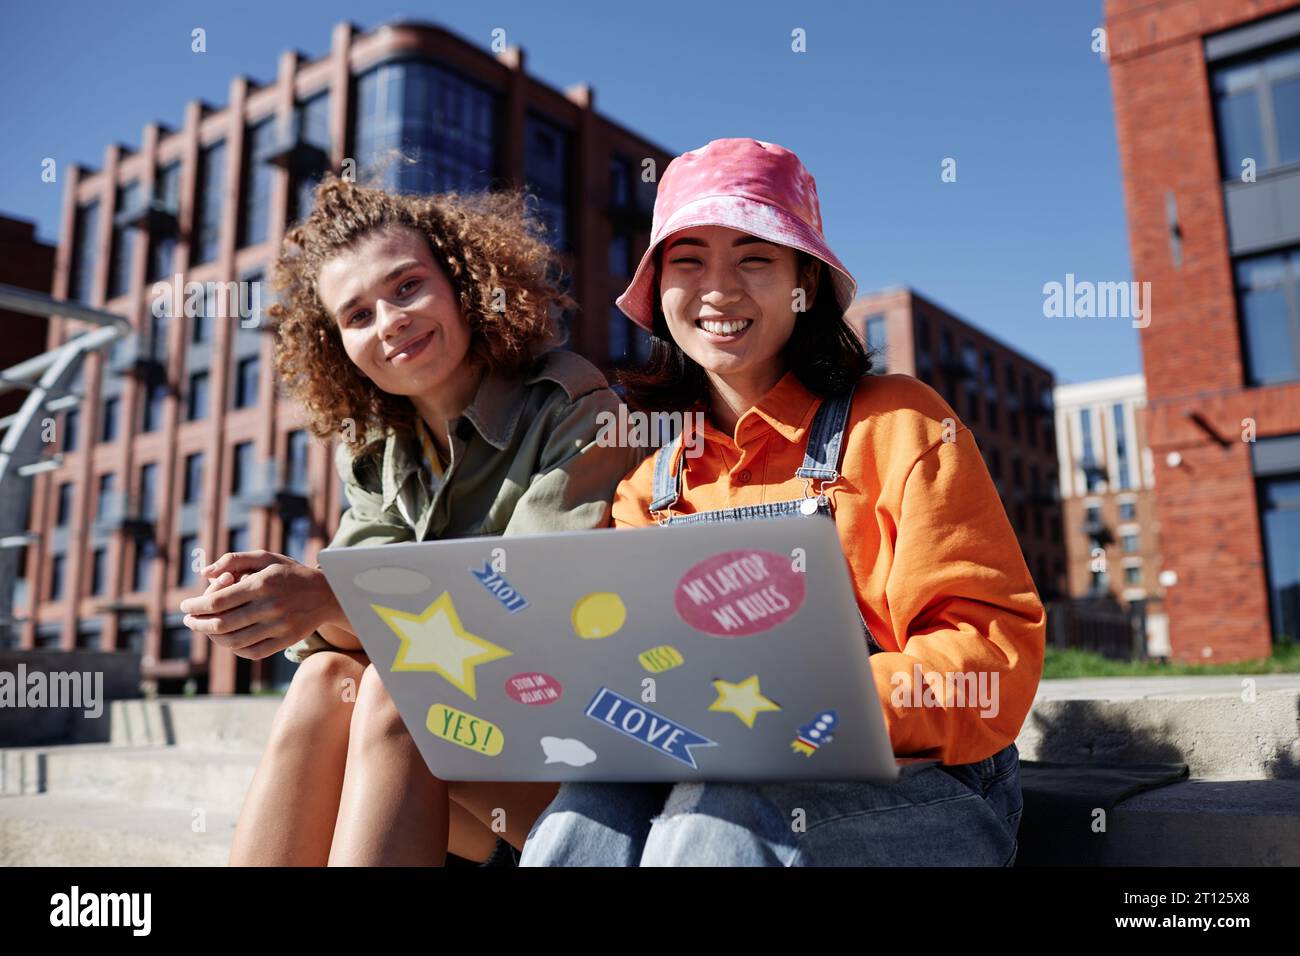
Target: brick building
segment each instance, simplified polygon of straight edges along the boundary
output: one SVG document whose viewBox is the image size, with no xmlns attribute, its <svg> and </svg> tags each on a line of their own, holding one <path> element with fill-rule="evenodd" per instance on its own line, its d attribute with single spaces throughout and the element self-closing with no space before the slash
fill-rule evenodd
<svg viewBox="0 0 1300 956">
<path fill-rule="evenodd" d="M 1145 623 L 1146 653 L 1156 658 L 1169 656 L 1167 619 L 1164 614 L 1159 524 L 1155 510 L 1154 461 L 1144 433 L 1145 386 L 1141 374 L 1117 378 L 1057 386 L 1054 395 L 1061 498 L 1068 559 L 1066 582 L 1071 598 L 1110 599 Z"/>
<path fill-rule="evenodd" d="M 1228 661 L 1269 656 L 1274 640 L 1296 637 L 1300 626 L 1300 6 L 1293 0 L 1107 0 L 1105 21 L 1135 280 L 1151 282 L 1151 321 L 1140 333 L 1147 391 L 1146 429 L 1153 455 L 1172 656 L 1176 659 Z"/>
<path fill-rule="evenodd" d="M 1058 488 L 1055 425 L 1052 410 L 1053 375 L 1050 371 L 905 286 L 859 297 L 845 315 L 860 337 L 885 358 L 878 370 L 915 376 L 937 390 L 974 434 L 1021 545 L 1023 555 L 1044 601 L 1064 595 L 1066 561 Z"/>
<path fill-rule="evenodd" d="M 648 240 L 655 184 L 640 175 L 648 160 L 661 171 L 672 155 L 595 112 L 589 86 L 560 92 L 528 76 L 518 47 L 495 56 L 433 25 L 396 22 L 363 34 L 346 22 L 333 29 L 331 52 L 313 61 L 285 51 L 272 83 L 236 76 L 223 109 L 192 101 L 180 129 L 146 125 L 138 150 L 110 144 L 100 170 L 73 167 L 66 175 L 66 194 L 53 293 L 123 314 L 138 330 L 134 340 L 86 362 L 79 387 L 87 399 L 59 421 L 64 464 L 35 479 L 31 525 L 42 537 L 27 556 L 28 618 L 17 638 L 20 646 L 139 648 L 148 678 L 171 682 L 192 679 L 216 694 L 287 680 L 283 655 L 252 664 L 193 636 L 181 623 L 178 602 L 201 589 L 192 556 L 263 547 L 307 562 L 328 542 L 346 505 L 332 463 L 332 449 L 308 440 L 294 408 L 276 389 L 268 324 L 217 319 L 211 296 L 197 316 L 154 317 L 150 295 L 156 281 L 258 283 L 273 259 L 286 225 L 306 215 L 317 177 L 353 158 L 362 182 L 378 167 L 390 186 L 411 192 L 526 184 L 535 195 L 585 313 L 567 317 L 571 346 L 607 368 L 644 344 L 612 303 Z M 80 322 L 52 321 L 48 348 L 80 332 Z M 375 162 L 395 147 L 416 158 L 414 165 Z"/>
</svg>

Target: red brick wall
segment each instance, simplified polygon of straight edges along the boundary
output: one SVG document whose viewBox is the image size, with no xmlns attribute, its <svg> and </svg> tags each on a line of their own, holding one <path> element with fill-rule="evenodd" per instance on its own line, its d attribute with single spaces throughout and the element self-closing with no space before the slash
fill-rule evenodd
<svg viewBox="0 0 1300 956">
<path fill-rule="evenodd" d="M 1267 587 L 1249 445 L 1241 440 L 1243 418 L 1255 419 L 1258 438 L 1300 432 L 1300 384 L 1246 389 L 1207 68 L 1203 56 L 1203 36 L 1296 6 L 1295 0 L 1111 0 L 1105 5 L 1111 75 L 1135 280 L 1151 282 L 1151 323 L 1140 333 L 1148 395 L 1146 425 L 1155 459 L 1157 496 L 1165 567 L 1179 574 L 1166 596 L 1173 656 L 1178 659 L 1228 661 L 1271 653 Z M 1181 267 L 1173 265 L 1165 203 L 1173 192 L 1183 241 Z M 1229 442 L 1224 448 L 1189 419 L 1197 411 Z M 1177 450 L 1182 464 L 1171 468 L 1166 457 Z"/>
</svg>

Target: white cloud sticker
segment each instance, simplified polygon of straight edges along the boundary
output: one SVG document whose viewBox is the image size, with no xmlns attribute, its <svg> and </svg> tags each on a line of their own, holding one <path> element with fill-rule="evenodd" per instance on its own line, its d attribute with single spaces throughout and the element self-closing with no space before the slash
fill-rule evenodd
<svg viewBox="0 0 1300 956">
<path fill-rule="evenodd" d="M 354 576 L 353 583 L 360 589 L 371 594 L 386 595 L 414 595 L 428 592 L 433 586 L 432 581 L 423 574 L 406 568 L 396 567 L 370 568 Z"/>
<path fill-rule="evenodd" d="M 540 743 L 546 756 L 545 764 L 562 763 L 576 767 L 581 767 L 597 760 L 597 754 L 581 741 L 574 738 L 561 738 L 548 736 L 540 739 Z"/>
</svg>

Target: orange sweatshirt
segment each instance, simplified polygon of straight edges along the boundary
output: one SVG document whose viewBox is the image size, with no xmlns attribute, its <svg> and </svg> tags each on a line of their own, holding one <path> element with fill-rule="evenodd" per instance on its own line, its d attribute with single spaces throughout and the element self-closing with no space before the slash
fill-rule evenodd
<svg viewBox="0 0 1300 956">
<path fill-rule="evenodd" d="M 973 764 L 1013 743 L 1032 704 L 1041 675 L 1045 637 L 1045 612 L 1004 509 L 972 435 L 935 390 L 910 376 L 867 376 L 857 386 L 845 435 L 840 478 L 826 489 L 864 620 L 883 649 L 869 658 L 891 741 L 897 756 L 937 757 L 947 764 Z M 788 372 L 754 407 L 741 416 L 731 437 L 706 422 L 702 456 L 683 458 L 682 495 L 671 511 L 678 514 L 781 501 L 804 495 L 804 481 L 793 476 L 801 464 L 812 419 L 821 401 Z M 652 497 L 653 455 L 619 483 L 611 519 L 617 528 L 653 524 L 648 508 Z"/>
</svg>

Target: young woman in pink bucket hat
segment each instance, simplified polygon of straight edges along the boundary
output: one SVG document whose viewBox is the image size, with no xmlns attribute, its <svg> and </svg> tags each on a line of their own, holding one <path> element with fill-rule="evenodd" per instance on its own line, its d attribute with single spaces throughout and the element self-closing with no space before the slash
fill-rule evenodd
<svg viewBox="0 0 1300 956">
<path fill-rule="evenodd" d="M 566 784 L 530 830 L 522 865 L 1012 865 L 1022 805 L 1016 739 L 1041 677 L 1046 615 L 973 436 L 935 391 L 907 375 L 868 375 L 871 360 L 844 318 L 857 284 L 825 241 L 815 181 L 792 151 L 754 139 L 721 139 L 675 158 L 659 181 L 650 244 L 618 306 L 654 338 L 647 367 L 623 377 L 629 403 L 643 410 L 703 412 L 702 434 L 682 434 L 630 473 L 618 486 L 611 520 L 618 527 L 759 519 L 789 513 L 833 518 L 854 583 L 873 677 L 895 754 L 942 760 L 889 786 L 861 783 Z M 769 707 L 754 719 L 801 722 L 804 717 Z M 975 694 L 944 693 L 959 679 Z"/>
</svg>

